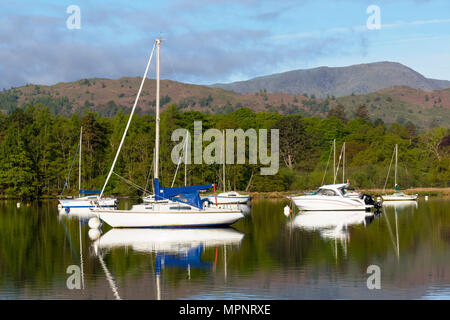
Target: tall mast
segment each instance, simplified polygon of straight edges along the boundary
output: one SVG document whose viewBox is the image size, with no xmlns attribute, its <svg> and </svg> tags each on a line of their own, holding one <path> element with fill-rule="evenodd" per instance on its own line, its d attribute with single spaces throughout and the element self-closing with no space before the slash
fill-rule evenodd
<svg viewBox="0 0 450 320">
<path fill-rule="evenodd" d="M 336 182 L 336 170 L 335 166 L 336 150 L 336 139 L 334 139 L 333 142 L 333 184 L 337 183 Z"/>
<path fill-rule="evenodd" d="M 398 155 L 398 144 L 396 144 L 395 149 L 395 181 L 394 188 L 396 188 L 397 184 L 397 171 Z"/>
<path fill-rule="evenodd" d="M 226 181 L 225 183 L 226 176 L 226 172 L 225 155 L 225 130 L 223 130 L 223 150 L 222 154 L 223 160 L 223 192 L 227 191 L 226 190 Z"/>
<path fill-rule="evenodd" d="M 185 158 L 184 165 L 185 169 L 184 182 L 185 186 L 187 186 L 187 156 L 188 138 L 190 139 L 189 136 L 189 131 L 187 131 L 186 134 L 185 150 L 184 153 Z"/>
<path fill-rule="evenodd" d="M 156 41 L 157 49 L 157 58 L 156 73 L 157 77 L 156 84 L 156 116 L 155 149 L 155 159 L 154 178 L 157 179 L 159 178 L 159 138 L 160 140 L 159 133 L 160 111 L 160 51 L 161 39 L 159 38 L 154 41 Z"/>
<path fill-rule="evenodd" d="M 80 143 L 79 141 L 80 146 L 79 153 L 79 198 L 81 195 L 81 162 L 82 158 L 81 154 L 82 148 L 82 128 L 81 126 L 80 135 Z"/>
<path fill-rule="evenodd" d="M 343 148 L 343 168 L 342 179 L 342 183 L 345 183 L 345 144 L 346 144 L 344 141 Z"/>
</svg>

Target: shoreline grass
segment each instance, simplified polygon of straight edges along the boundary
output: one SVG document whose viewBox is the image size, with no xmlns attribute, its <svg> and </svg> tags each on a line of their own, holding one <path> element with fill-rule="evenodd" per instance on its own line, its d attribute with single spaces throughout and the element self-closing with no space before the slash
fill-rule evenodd
<svg viewBox="0 0 450 320">
<path fill-rule="evenodd" d="M 270 198 L 274 199 L 279 198 L 284 198 L 287 196 L 297 195 L 301 195 L 306 192 L 313 192 L 317 190 L 309 189 L 311 190 L 300 190 L 280 191 L 258 192 L 252 192 L 238 191 L 239 193 L 248 194 L 254 199 L 263 198 Z M 439 196 L 450 197 L 450 187 L 438 188 L 440 187 L 429 187 L 431 188 L 418 187 L 399 191 L 408 194 L 418 194 L 420 198 L 420 196 Z M 359 189 L 356 191 L 369 194 L 373 196 L 379 196 L 383 194 L 388 194 L 398 192 L 393 189 L 386 189 L 384 193 L 382 189 Z M 51 195 L 45 195 L 31 200 L 55 200 L 60 198 L 59 196 Z M 15 197 L 9 197 L 4 195 L 0 195 L 0 200 L 14 200 L 29 201 L 32 199 L 22 199 Z M 139 197 L 127 195 L 121 196 L 116 195 L 112 195 L 119 199 L 136 199 Z M 214 195 L 207 192 L 207 194 L 200 194 L 203 196 Z"/>
</svg>

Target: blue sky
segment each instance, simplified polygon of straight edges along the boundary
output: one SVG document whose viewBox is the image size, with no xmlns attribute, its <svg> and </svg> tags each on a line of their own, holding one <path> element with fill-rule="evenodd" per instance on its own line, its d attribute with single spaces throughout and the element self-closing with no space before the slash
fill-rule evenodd
<svg viewBox="0 0 450 320">
<path fill-rule="evenodd" d="M 322 66 L 342 66 L 380 61 L 392 61 L 399 62 L 431 78 L 450 80 L 450 0 L 369 0 L 304 0 L 290 1 L 222 0 L 124 1 L 120 0 L 102 1 L 18 1 L 0 0 L 0 88 L 10 88 L 28 83 L 49 84 L 93 77 L 116 78 L 142 75 L 155 38 L 160 36 L 165 38 L 162 49 L 162 78 L 200 84 L 245 80 L 253 77 L 296 69 L 304 69 Z M 366 22 L 370 15 L 365 12 L 369 5 L 378 5 L 381 13 L 381 30 L 367 30 Z M 70 30 L 65 26 L 69 14 L 65 11 L 70 4 L 79 6 L 81 13 L 81 29 Z"/>
</svg>

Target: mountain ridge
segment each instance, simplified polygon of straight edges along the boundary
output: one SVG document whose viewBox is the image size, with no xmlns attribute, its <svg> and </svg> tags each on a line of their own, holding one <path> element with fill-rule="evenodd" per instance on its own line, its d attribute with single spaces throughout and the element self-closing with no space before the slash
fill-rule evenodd
<svg viewBox="0 0 450 320">
<path fill-rule="evenodd" d="M 332 95 L 321 97 L 317 94 L 304 94 L 272 93 L 262 90 L 252 93 L 238 93 L 224 89 L 167 80 L 161 80 L 161 106 L 163 110 L 170 104 L 176 104 L 181 111 L 198 111 L 206 113 L 229 113 L 246 106 L 255 112 L 275 112 L 285 114 L 300 114 L 307 117 L 326 117 L 329 111 L 338 104 L 343 105 L 348 118 L 352 118 L 356 109 L 361 104 L 366 105 L 371 119 L 381 118 L 385 123 L 399 122 L 404 123 L 410 121 L 423 128 L 435 125 L 450 126 L 450 89 L 429 90 L 430 87 L 445 87 L 449 81 L 437 82 L 425 78 L 426 90 L 413 88 L 406 85 L 384 88 L 377 91 L 363 94 L 353 93 L 339 97 Z M 67 116 L 87 110 L 107 116 L 114 116 L 118 111 L 129 112 L 134 102 L 142 77 L 123 77 L 119 79 L 94 78 L 60 83 L 50 86 L 30 84 L 0 92 L 0 111 L 7 114 L 17 108 L 24 108 L 28 104 L 40 103 L 47 106 L 53 113 Z M 154 114 L 156 102 L 155 98 L 156 80 L 149 78 L 144 85 L 138 105 L 137 114 Z M 400 68 L 409 75 L 413 74 L 423 80 L 423 76 L 411 69 Z M 326 82 L 331 89 L 335 80 L 330 78 Z M 320 67 L 326 72 L 329 68 Z"/>
<path fill-rule="evenodd" d="M 414 70 L 398 62 L 383 61 L 374 63 L 360 64 L 342 67 L 329 67 L 325 66 L 309 69 L 301 69 L 288 71 L 254 78 L 247 80 L 228 83 L 217 83 L 209 86 L 233 91 L 239 93 L 252 93 L 265 90 L 269 93 L 280 92 L 278 93 L 301 94 L 306 93 L 310 95 L 313 94 L 317 97 L 335 96 L 340 97 L 355 94 L 365 94 L 396 86 L 405 86 L 426 91 L 432 91 L 442 89 L 450 88 L 450 81 L 427 78 Z"/>
</svg>

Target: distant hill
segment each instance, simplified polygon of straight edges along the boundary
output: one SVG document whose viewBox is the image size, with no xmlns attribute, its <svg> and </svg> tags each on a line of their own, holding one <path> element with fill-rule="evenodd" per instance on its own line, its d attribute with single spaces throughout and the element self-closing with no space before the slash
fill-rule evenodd
<svg viewBox="0 0 450 320">
<path fill-rule="evenodd" d="M 297 70 L 265 76 L 254 78 L 246 81 L 242 81 L 225 84 L 215 84 L 210 87 L 220 88 L 240 93 L 252 93 L 265 90 L 269 93 L 279 92 L 293 94 L 313 94 L 317 97 L 335 96 L 340 97 L 355 94 L 365 94 L 396 86 L 406 86 L 417 89 L 428 91 L 450 88 L 450 81 L 429 79 L 417 72 L 399 63 L 389 62 L 379 62 L 375 63 L 354 65 L 346 67 L 322 67 L 305 70 Z"/>
<path fill-rule="evenodd" d="M 348 118 L 352 118 L 357 107 L 361 104 L 366 105 L 371 119 L 381 118 L 385 123 L 399 122 L 404 123 L 410 121 L 422 128 L 427 128 L 432 125 L 450 126 L 450 89 L 427 91 L 406 86 L 396 86 L 365 94 L 351 94 L 346 96 L 321 98 L 311 95 L 260 92 L 242 94 L 222 89 L 163 80 L 161 84 L 161 104 L 163 111 L 169 104 L 176 104 L 181 111 L 194 110 L 209 113 L 229 113 L 245 106 L 257 112 L 276 112 L 284 114 L 300 113 L 304 116 L 326 117 L 330 109 L 338 104 L 342 104 L 345 108 Z M 30 84 L 0 92 L 0 111 L 7 113 L 17 108 L 22 108 L 29 104 L 43 103 L 54 113 L 68 116 L 84 110 L 93 111 L 105 116 L 113 116 L 120 110 L 129 112 L 133 104 L 142 78 L 106 79 L 86 79 L 47 86 Z M 138 106 L 138 114 L 155 114 L 155 79 L 148 79 L 144 86 Z"/>
</svg>

